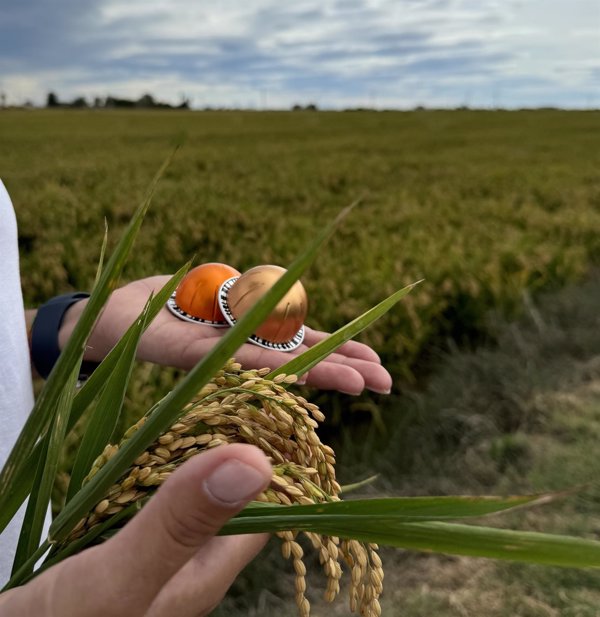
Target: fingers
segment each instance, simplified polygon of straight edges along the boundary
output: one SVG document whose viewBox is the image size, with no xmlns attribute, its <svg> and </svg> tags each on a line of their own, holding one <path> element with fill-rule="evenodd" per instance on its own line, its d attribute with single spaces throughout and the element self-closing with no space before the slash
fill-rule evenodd
<svg viewBox="0 0 600 617">
<path fill-rule="evenodd" d="M 389 393 L 392 385 L 392 378 L 386 369 L 378 362 L 374 362 L 357 356 L 371 357 L 376 354 L 363 345 L 346 343 L 313 368 L 302 381 L 312 386 L 322 389 L 331 389 L 354 395 L 359 394 L 366 388 L 379 393 Z M 171 340 L 178 341 L 179 347 L 171 349 L 167 340 L 162 349 L 164 356 L 168 354 L 176 366 L 186 369 L 192 368 L 217 342 L 219 334 L 212 338 L 193 338 L 194 331 L 202 327 L 183 323 L 175 323 L 168 328 L 186 328 L 187 335 L 185 338 L 181 330 L 177 332 L 178 336 Z M 303 344 L 294 354 L 266 349 L 250 344 L 244 344 L 235 353 L 235 359 L 247 368 L 279 367 L 309 348 Z M 347 350 L 356 355 L 346 355 Z M 365 353 L 364 347 L 370 351 Z"/>
<path fill-rule="evenodd" d="M 302 382 L 321 389 L 331 389 L 354 395 L 359 394 L 366 388 L 377 393 L 390 393 L 392 379 L 387 370 L 382 366 L 376 353 L 365 345 L 349 341 L 312 369 Z M 138 354 L 144 359 L 171 365 L 188 370 L 210 351 L 226 331 L 180 321 L 170 316 L 152 333 L 152 337 L 142 341 Z M 279 367 L 327 336 L 325 333 L 307 329 L 306 343 L 292 353 L 270 350 L 250 344 L 244 344 L 234 354 L 237 361 L 247 368 Z"/>
<path fill-rule="evenodd" d="M 334 389 L 347 394 L 358 395 L 366 388 L 377 393 L 387 394 L 391 391 L 392 379 L 387 370 L 380 365 L 343 357 L 333 354 L 325 360 L 316 365 L 306 376 L 306 384 L 323 389 Z"/>
<path fill-rule="evenodd" d="M 197 617 L 206 614 L 219 604 L 227 590 L 240 572 L 258 553 L 264 546 L 269 537 L 265 534 L 214 537 L 191 559 L 183 567 L 167 584 L 161 591 L 144 617 L 160 617 L 175 615 L 179 617 Z"/>
<path fill-rule="evenodd" d="M 106 615 L 106 607 L 111 606 L 110 615 L 116 617 L 136 617 L 144 615 L 164 585 L 203 547 L 211 540 L 226 521 L 240 510 L 269 484 L 272 472 L 270 464 L 261 451 L 252 446 L 237 444 L 220 447 L 191 459 L 184 465 L 161 487 L 156 495 L 132 522 L 106 543 L 82 553 L 57 567 L 58 573 L 50 584 L 54 592 L 46 595 L 52 597 L 52 615 L 98 617 Z M 56 569 L 52 568 L 45 575 L 49 575 Z"/>
<path fill-rule="evenodd" d="M 348 341 L 338 348 L 337 353 L 350 357 L 364 360 L 370 362 L 381 364 L 381 359 L 375 351 L 367 345 L 354 341 Z M 306 327 L 305 330 L 305 342 L 308 346 L 312 346 L 331 335 L 325 332 L 319 331 Z"/>
</svg>

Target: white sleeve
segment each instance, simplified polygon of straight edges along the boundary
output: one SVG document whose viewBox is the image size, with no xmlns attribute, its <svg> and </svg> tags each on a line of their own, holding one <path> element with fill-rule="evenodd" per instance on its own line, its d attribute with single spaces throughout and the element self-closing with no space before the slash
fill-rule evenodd
<svg viewBox="0 0 600 617">
<path fill-rule="evenodd" d="M 3 465 L 33 406 L 33 397 L 30 362 L 19 271 L 18 241 L 16 219 L 12 204 L 4 185 L 0 180 L 0 388 L 0 420 L 1 424 L 0 455 L 0 467 Z M 0 536 L 0 584 L 4 584 L 9 577 L 22 516 L 22 512 L 9 525 Z"/>
</svg>

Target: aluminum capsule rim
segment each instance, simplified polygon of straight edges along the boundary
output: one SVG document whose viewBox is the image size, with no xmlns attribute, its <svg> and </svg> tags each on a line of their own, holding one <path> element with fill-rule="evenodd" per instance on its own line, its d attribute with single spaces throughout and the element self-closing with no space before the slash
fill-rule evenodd
<svg viewBox="0 0 600 617">
<path fill-rule="evenodd" d="M 175 290 L 165 305 L 173 315 L 182 320 L 187 322 L 219 328 L 229 327 L 231 325 L 226 321 L 213 321 L 200 318 L 189 314 L 182 309 L 177 305 L 175 297 L 177 292 Z"/>
<path fill-rule="evenodd" d="M 275 343 L 264 339 L 252 333 L 248 338 L 248 342 L 266 349 L 288 352 L 295 350 L 302 344 L 305 334 L 305 328 L 303 324 L 296 334 L 288 341 L 281 343 Z M 223 282 L 218 291 L 218 304 L 229 326 L 235 326 L 237 322 L 230 309 L 227 298 L 229 291 L 233 285 L 240 277 L 232 277 Z"/>
</svg>

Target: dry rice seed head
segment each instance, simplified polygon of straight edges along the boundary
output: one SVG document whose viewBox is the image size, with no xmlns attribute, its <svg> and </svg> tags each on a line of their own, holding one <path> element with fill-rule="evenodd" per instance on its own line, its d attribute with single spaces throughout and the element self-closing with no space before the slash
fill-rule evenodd
<svg viewBox="0 0 600 617">
<path fill-rule="evenodd" d="M 146 451 L 143 453 L 134 460 L 134 464 L 140 466 L 144 466 L 149 461 L 150 457 L 150 455 L 148 451 Z"/>
<path fill-rule="evenodd" d="M 105 499 L 98 503 L 94 509 L 95 514 L 101 514 L 109 507 L 109 503 L 110 503 L 108 499 Z"/>
<path fill-rule="evenodd" d="M 287 542 L 293 542 L 295 539 L 296 535 L 294 532 L 290 531 L 282 531 L 275 534 L 283 540 Z"/>
<path fill-rule="evenodd" d="M 285 541 L 282 542 L 281 549 L 282 555 L 286 560 L 291 558 L 291 542 L 283 540 Z"/>
<path fill-rule="evenodd" d="M 178 433 L 184 432 L 188 427 L 187 425 L 180 422 L 177 423 L 171 426 L 171 431 Z"/>
<path fill-rule="evenodd" d="M 275 469 L 271 480 L 271 484 L 283 489 L 287 488 L 289 483 L 285 476 L 281 475 L 277 472 L 281 470 L 276 470 Z"/>
<path fill-rule="evenodd" d="M 210 442 L 212 438 L 211 434 L 206 433 L 196 436 L 195 440 L 196 444 L 200 446 L 205 445 Z"/>
<path fill-rule="evenodd" d="M 296 485 L 289 485 L 284 489 L 287 494 L 293 497 L 300 497 L 305 495 L 304 491 Z"/>
<path fill-rule="evenodd" d="M 155 486 L 158 482 L 159 474 L 156 472 L 151 472 L 150 474 L 146 476 L 143 480 L 140 481 L 141 486 L 148 487 Z"/>
<path fill-rule="evenodd" d="M 172 443 L 175 439 L 172 433 L 167 433 L 165 434 L 160 436 L 158 439 L 159 444 L 166 446 Z"/>
<path fill-rule="evenodd" d="M 327 549 L 331 558 L 337 563 L 338 562 L 339 554 L 338 546 L 336 544 L 331 538 L 327 538 Z"/>
<path fill-rule="evenodd" d="M 298 577 L 304 577 L 306 574 L 306 567 L 304 563 L 301 559 L 294 559 L 293 566 L 294 564 L 294 569 L 297 576 Z"/>
<path fill-rule="evenodd" d="M 325 601 L 332 602 L 336 598 L 339 593 L 340 589 L 339 580 L 330 578 L 327 583 L 327 587 L 324 596 Z"/>
<path fill-rule="evenodd" d="M 301 617 L 310 617 L 310 604 L 307 598 L 302 594 L 296 594 L 296 603 L 298 607 L 299 611 Z"/>
<path fill-rule="evenodd" d="M 291 506 L 289 505 L 294 505 L 295 502 L 292 501 L 292 498 L 282 491 L 280 491 L 276 494 L 278 494 L 278 498 L 281 504 Z"/>
<path fill-rule="evenodd" d="M 272 489 L 268 488 L 262 493 L 266 496 L 266 501 L 271 503 L 280 504 L 282 503 L 279 497 L 279 494 L 275 491 Z"/>
<path fill-rule="evenodd" d="M 291 542 L 291 551 L 293 556 L 295 560 L 299 560 L 303 558 L 304 553 L 302 548 L 301 545 L 294 540 L 294 541 Z"/>
<path fill-rule="evenodd" d="M 175 439 L 172 439 L 168 444 L 164 444 L 171 453 L 173 453 L 181 448 L 181 444 L 183 443 L 183 438 L 179 437 Z"/>
<path fill-rule="evenodd" d="M 266 379 L 269 369 L 243 371 L 239 364 L 230 361 L 198 394 L 169 429 L 135 459 L 134 465 L 107 491 L 105 496 L 71 536 L 81 536 L 92 526 L 104 520 L 138 499 L 152 495 L 177 467 L 199 452 L 228 443 L 252 443 L 261 448 L 274 464 L 272 485 L 257 497 L 258 501 L 284 505 L 301 504 L 306 505 L 339 500 L 339 485 L 336 480 L 334 450 L 321 442 L 315 430 L 325 417 L 318 407 L 297 394 L 287 391 L 286 386 L 296 382 L 298 376 L 281 374 L 272 380 Z M 382 590 L 383 572 L 375 546 L 366 546 L 356 541 L 342 540 L 308 532 L 306 536 L 317 552 L 327 577 L 325 597 L 332 601 L 339 592 L 342 573 L 341 560 L 348 564 L 351 578 L 350 595 L 351 606 L 365 616 L 378 614 L 378 597 Z M 276 534 L 282 539 L 282 555 L 291 560 L 296 576 L 296 599 L 301 617 L 308 616 L 311 607 L 305 596 L 306 585 L 302 546 L 295 540 L 297 533 L 289 531 Z M 118 445 L 109 445 L 94 463 L 90 476 L 97 472 L 118 450 Z M 144 418 L 125 433 L 127 439 L 145 420 Z"/>
<path fill-rule="evenodd" d="M 168 449 L 161 446 L 158 447 L 154 449 L 154 454 L 159 457 L 167 461 L 170 459 L 171 455 L 171 451 Z"/>
<path fill-rule="evenodd" d="M 113 484 L 108 490 L 107 494 L 107 498 L 111 499 L 121 493 L 121 488 L 119 484 Z"/>
<path fill-rule="evenodd" d="M 188 436 L 183 438 L 181 443 L 179 447 L 179 449 L 187 449 L 195 445 L 196 443 L 196 436 Z"/>
<path fill-rule="evenodd" d="M 211 449 L 219 446 L 226 445 L 228 442 L 224 440 L 220 439 L 213 439 L 207 444 L 206 448 Z"/>
<path fill-rule="evenodd" d="M 133 501 L 136 497 L 139 492 L 133 489 L 122 493 L 114 499 L 113 498 L 113 503 L 121 505 Z"/>
<path fill-rule="evenodd" d="M 279 450 L 271 449 L 270 451 L 270 455 L 273 460 L 273 462 L 278 463 L 282 463 L 286 461 L 285 456 L 278 451 Z"/>
<path fill-rule="evenodd" d="M 123 491 L 127 491 L 133 487 L 136 483 L 136 478 L 132 477 L 133 476 L 128 476 L 121 484 L 121 488 Z"/>
<path fill-rule="evenodd" d="M 243 389 L 250 389 L 254 388 L 257 383 L 257 381 L 255 378 L 251 378 L 241 384 L 240 388 Z"/>
<path fill-rule="evenodd" d="M 312 445 L 317 447 L 320 446 L 320 440 L 316 433 L 313 431 L 308 431 L 307 438 L 308 442 Z"/>
<path fill-rule="evenodd" d="M 296 594 L 304 594 L 306 591 L 306 581 L 305 577 L 295 577 L 295 590 Z"/>
<path fill-rule="evenodd" d="M 254 440 L 256 438 L 255 437 L 254 433 L 250 427 L 246 425 L 243 425 L 239 427 L 239 432 L 242 436 L 247 438 L 248 439 Z"/>
</svg>

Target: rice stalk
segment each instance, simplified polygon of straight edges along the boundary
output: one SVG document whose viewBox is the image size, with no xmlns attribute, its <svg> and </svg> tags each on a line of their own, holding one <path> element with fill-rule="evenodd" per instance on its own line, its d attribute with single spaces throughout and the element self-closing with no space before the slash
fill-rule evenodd
<svg viewBox="0 0 600 617">
<path fill-rule="evenodd" d="M 259 447 L 267 456 L 273 467 L 272 484 L 256 499 L 263 502 L 286 505 L 319 503 L 339 500 L 340 487 L 335 474 L 335 453 L 332 448 L 322 443 L 315 430 L 325 417 L 318 407 L 286 388 L 297 380 L 296 375 L 280 374 L 268 380 L 269 369 L 242 370 L 241 365 L 231 359 L 186 407 L 184 415 L 143 452 L 87 515 L 78 522 L 64 544 L 74 541 L 105 520 L 138 500 L 149 497 L 185 461 L 204 450 L 232 443 L 247 443 Z M 350 609 L 365 617 L 378 617 L 381 611 L 378 599 L 382 591 L 383 571 L 376 545 L 321 535 L 311 532 L 303 532 L 318 555 L 326 581 L 325 599 L 331 603 L 339 594 L 343 563 L 350 572 Z M 306 596 L 306 567 L 303 560 L 304 552 L 297 540 L 299 532 L 285 531 L 276 533 L 282 541 L 282 555 L 291 561 L 295 574 L 295 598 L 301 617 L 310 616 L 310 604 Z M 127 430 L 120 445 L 108 445 L 94 463 L 84 483 L 89 481 L 148 418 L 144 417 Z"/>
</svg>

